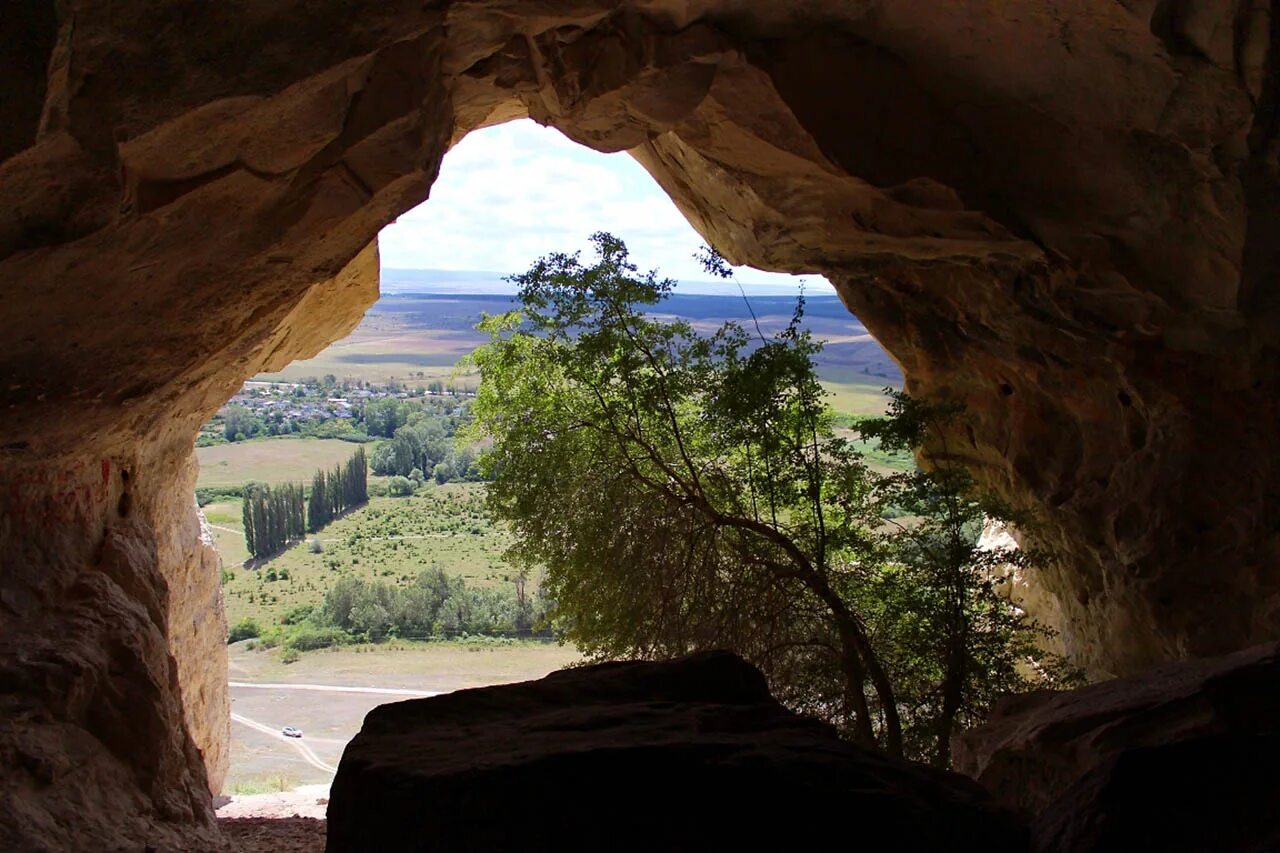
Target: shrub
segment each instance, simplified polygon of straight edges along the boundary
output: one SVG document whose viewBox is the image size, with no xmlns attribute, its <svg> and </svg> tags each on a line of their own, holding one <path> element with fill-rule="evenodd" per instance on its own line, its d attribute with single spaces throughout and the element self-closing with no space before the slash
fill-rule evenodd
<svg viewBox="0 0 1280 853">
<path fill-rule="evenodd" d="M 393 476 L 388 482 L 388 490 L 390 495 L 398 497 L 412 495 L 415 489 L 414 484 L 408 477 L 399 476 Z"/>
<path fill-rule="evenodd" d="M 297 625 L 305 621 L 312 613 L 314 609 L 311 605 L 301 605 L 291 609 L 282 617 L 281 622 L 286 625 Z"/>
<path fill-rule="evenodd" d="M 301 657 L 298 651 L 292 648 L 286 648 L 283 652 L 281 658 L 282 662 L 286 664 L 290 664 L 297 661 Z"/>
<path fill-rule="evenodd" d="M 261 632 L 258 623 L 250 617 L 246 617 L 230 628 L 228 639 L 228 643 L 232 643 L 247 639 L 259 637 Z"/>
<path fill-rule="evenodd" d="M 319 539 L 314 537 L 308 542 L 308 548 L 310 553 L 317 554 L 322 553 L 324 549 L 323 545 Z"/>
<path fill-rule="evenodd" d="M 296 627 L 288 636 L 284 643 L 285 648 L 298 652 L 308 651 L 342 645 L 351 642 L 351 636 L 345 631 L 337 627 L 318 626 L 308 622 L 304 622 Z"/>
<path fill-rule="evenodd" d="M 210 503 L 227 500 L 233 500 L 240 501 L 243 497 L 243 486 L 222 486 L 220 487 L 203 487 L 195 489 L 195 494 L 198 506 L 203 507 Z"/>
</svg>

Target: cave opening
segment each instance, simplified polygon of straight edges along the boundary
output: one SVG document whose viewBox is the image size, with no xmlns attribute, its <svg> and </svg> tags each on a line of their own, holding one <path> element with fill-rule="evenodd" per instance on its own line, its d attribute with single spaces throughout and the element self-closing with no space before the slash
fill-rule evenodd
<svg viewBox="0 0 1280 853">
<path fill-rule="evenodd" d="M 513 572 L 500 559 L 506 537 L 477 515 L 482 493 L 472 456 L 428 438 L 400 457 L 377 450 L 410 421 L 426 434 L 451 439 L 479 377 L 457 373 L 456 362 L 485 339 L 475 328 L 483 313 L 498 314 L 514 308 L 514 285 L 504 279 L 553 251 L 576 251 L 591 231 L 604 230 L 627 240 L 638 262 L 679 280 L 673 298 L 657 310 L 689 319 L 702 331 L 749 318 L 769 336 L 784 328 L 800 292 L 808 298 L 807 327 L 824 344 L 819 373 L 841 417 L 882 413 L 885 387 L 902 387 L 899 369 L 821 279 L 739 270 L 740 283 L 712 282 L 693 257 L 701 239 L 650 176 L 626 153 L 599 154 L 525 118 L 474 131 L 448 152 L 428 198 L 379 233 L 379 294 L 353 331 L 309 357 L 251 377 L 199 432 L 196 493 L 223 566 L 220 589 L 230 635 L 231 745 L 219 816 L 258 816 L 266 809 L 324 815 L 322 803 L 344 747 L 370 708 L 388 700 L 540 676 L 576 656 L 570 650 L 518 649 L 506 664 L 503 648 L 458 648 L 460 657 L 492 664 L 468 676 L 439 676 L 460 669 L 445 645 L 426 650 L 413 643 L 462 635 L 506 639 L 514 625 L 439 626 L 401 602 L 422 572 L 433 568 L 507 594 Z M 359 446 L 371 451 L 369 498 L 326 523 L 307 526 L 259 554 L 251 552 L 239 492 L 248 482 L 272 487 L 309 483 L 315 470 L 344 463 Z M 374 603 L 383 584 L 383 604 L 343 604 L 338 618 L 326 614 L 336 584 L 345 582 Z M 348 653 L 354 637 L 367 638 L 364 659 Z M 458 544 L 451 536 L 469 538 L 478 545 Z"/>
<path fill-rule="evenodd" d="M 901 365 L 914 394 L 963 402 L 977 417 L 953 446 L 983 483 L 1042 515 L 1035 539 L 1056 555 L 1037 583 L 1071 653 L 1097 677 L 1130 675 L 1156 664 L 1233 651 L 1280 635 L 1277 540 L 1275 319 L 1259 289 L 1274 278 L 1276 152 L 1274 15 L 1255 3 L 1087 4 L 1051 16 L 1031 3 L 1022 15 L 988 4 L 795 4 L 455 3 L 371 8 L 334 0 L 317 8 L 275 4 L 240 18 L 217 5 L 70 4 L 53 27 L 44 5 L 19 32 L 18 113 L 0 144 L 0 323 L 10 332 L 0 368 L 1 553 L 0 712 L 7 803 L 0 839 L 9 848 L 217 847 L 208 792 L 226 766 L 228 735 L 225 640 L 215 556 L 189 498 L 197 478 L 190 445 L 201 424 L 252 375 L 279 369 L 354 329 L 377 294 L 376 232 L 427 196 L 446 150 L 473 130 L 527 115 L 598 151 L 632 151 L 698 231 L 731 260 L 777 271 L 821 273 Z"/>
</svg>

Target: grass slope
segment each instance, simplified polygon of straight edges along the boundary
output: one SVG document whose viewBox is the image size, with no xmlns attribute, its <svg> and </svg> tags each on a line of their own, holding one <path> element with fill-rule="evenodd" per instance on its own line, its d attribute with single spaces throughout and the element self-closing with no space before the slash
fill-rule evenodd
<svg viewBox="0 0 1280 853">
<path fill-rule="evenodd" d="M 404 498 L 374 498 L 370 503 L 331 523 L 316 536 L 324 550 L 313 554 L 308 539 L 253 570 L 242 567 L 233 557 L 243 553 L 243 538 L 235 552 L 233 542 L 219 539 L 218 547 L 231 576 L 224 586 L 224 600 L 230 625 L 251 616 L 264 628 L 277 623 L 295 607 L 319 605 L 337 578 L 347 575 L 405 586 L 423 569 L 438 567 L 477 586 L 495 586 L 513 582 L 513 570 L 500 559 L 510 540 L 508 534 L 490 520 L 484 508 L 483 484 L 430 485 L 419 494 Z M 227 504 L 210 504 L 205 511 L 225 521 L 213 522 L 229 530 L 241 530 L 238 519 L 231 519 Z M 278 580 L 266 580 L 273 571 Z"/>
</svg>

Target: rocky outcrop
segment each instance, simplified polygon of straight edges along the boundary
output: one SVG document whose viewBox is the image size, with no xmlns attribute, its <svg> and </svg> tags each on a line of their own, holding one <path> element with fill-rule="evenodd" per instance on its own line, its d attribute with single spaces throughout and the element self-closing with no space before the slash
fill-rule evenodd
<svg viewBox="0 0 1280 853">
<path fill-rule="evenodd" d="M 4 569 L 0 598 L 5 620 L 0 642 L 0 849 L 42 851 L 152 848 L 169 851 L 218 849 L 206 767 L 198 747 L 206 747 L 214 773 L 224 769 L 227 733 L 216 724 L 226 718 L 224 637 L 216 578 L 185 589 L 191 601 L 174 604 L 159 543 L 168 541 L 162 511 L 181 507 L 180 517 L 195 520 L 195 503 L 182 495 L 145 487 L 151 471 L 132 460 L 81 459 L 53 475 L 39 468 L 12 471 L 0 495 L 0 544 Z M 183 700 L 182 669 L 169 651 L 173 648 L 205 656 L 207 672 L 199 673 L 204 708 Z M 171 633 L 175 612 L 195 613 L 201 601 L 212 608 L 200 629 Z"/>
<path fill-rule="evenodd" d="M 992 804 L 971 780 L 868 752 L 839 740 L 829 727 L 788 712 L 771 697 L 761 673 L 728 653 L 709 653 L 671 662 L 606 664 L 559 672 L 540 680 L 379 706 L 367 716 L 362 730 L 345 750 L 329 796 L 328 852 L 377 849 L 471 851 L 800 849 L 847 840 L 914 850 L 1025 851 L 1025 828 Z"/>
<path fill-rule="evenodd" d="M 1269 644 L 1219 658 L 1165 666 L 1136 677 L 1102 683 L 1063 694 L 1034 694 L 1006 701 L 987 724 L 958 738 L 954 751 L 957 768 L 982 782 L 1002 803 L 1036 817 L 1033 825 L 1037 851 L 1115 850 L 1275 850 L 1280 842 L 1280 823 L 1273 808 L 1280 794 L 1280 779 L 1274 771 L 1280 758 L 1280 646 Z"/>
<path fill-rule="evenodd" d="M 184 725 L 131 762 L 173 770 L 165 779 L 216 777 L 225 723 L 216 686 L 218 621 L 193 509 L 175 502 L 196 428 L 249 375 L 337 339 L 376 296 L 376 231 L 427 196 L 447 148 L 475 128 L 527 115 L 601 151 L 630 150 L 693 222 L 730 259 L 771 269 L 823 273 L 902 366 L 913 394 L 966 403 L 972 420 L 928 450 L 967 462 L 982 482 L 1038 516 L 1028 534 L 1052 556 L 1038 576 L 1055 603 L 1064 648 L 1097 675 L 1130 673 L 1165 660 L 1228 651 L 1280 635 L 1280 525 L 1278 410 L 1280 185 L 1276 14 L 1270 2 L 1128 0 L 784 3 L 731 0 L 447 0 L 438 3 L 260 0 L 249 7 L 132 0 L 19 1 L 8 11 L 0 115 L 0 323 L 9 333 L 0 356 L 0 481 L 5 482 L 0 603 L 15 696 L 31 726 L 70 724 L 89 739 L 77 756 L 111 752 L 43 678 L 40 663 L 19 651 L 24 638 L 70 634 L 72 580 L 103 577 L 98 555 L 120 511 L 113 502 L 52 509 L 105 464 L 111 491 L 129 470 L 132 555 L 112 582 L 147 615 L 145 621 L 108 619 L 110 595 L 96 604 L 103 648 L 126 647 L 154 629 L 176 660 L 177 680 L 165 681 L 150 656 L 128 702 Z M 85 660 L 72 693 L 86 696 L 117 677 Z M 71 813 L 50 798 L 39 821 L 69 826 Z M 210 770 L 188 766 L 191 748 L 203 748 Z"/>
</svg>

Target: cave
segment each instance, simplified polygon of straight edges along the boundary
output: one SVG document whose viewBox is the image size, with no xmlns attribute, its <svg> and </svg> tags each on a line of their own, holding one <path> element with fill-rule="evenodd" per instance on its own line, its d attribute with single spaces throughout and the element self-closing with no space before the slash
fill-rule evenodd
<svg viewBox="0 0 1280 853">
<path fill-rule="evenodd" d="M 1064 649 L 1096 679 L 1129 675 L 1156 664 L 1230 652 L 1280 636 L 1280 510 L 1278 414 L 1280 174 L 1276 15 L 1271 4 L 1199 0 L 787 3 L 740 0 L 441 0 L 429 3 L 271 0 L 212 4 L 24 0 L 12 5 L 0 55 L 0 321 L 8 342 L 0 356 L 0 555 L 0 793 L 13 805 L 0 823 L 0 842 L 17 849 L 217 846 L 210 799 L 227 767 L 226 646 L 216 558 L 193 500 L 193 435 L 247 377 L 313 354 L 354 327 L 378 293 L 377 231 L 426 197 L 448 148 L 474 129 L 526 116 L 600 152 L 630 151 L 703 236 L 731 261 L 777 272 L 819 272 L 902 366 L 911 394 L 965 405 L 967 425 L 925 449 L 965 462 L 982 483 L 1033 516 L 1023 536 L 1053 557 L 1028 580 L 1027 606 L 1061 632 Z"/>
</svg>

